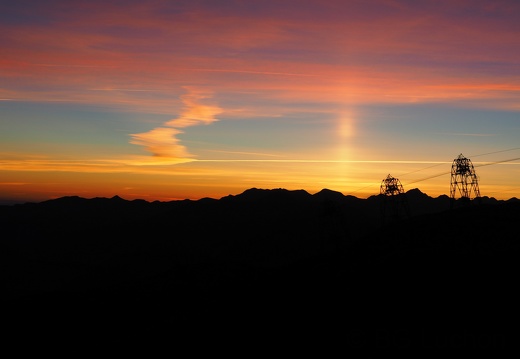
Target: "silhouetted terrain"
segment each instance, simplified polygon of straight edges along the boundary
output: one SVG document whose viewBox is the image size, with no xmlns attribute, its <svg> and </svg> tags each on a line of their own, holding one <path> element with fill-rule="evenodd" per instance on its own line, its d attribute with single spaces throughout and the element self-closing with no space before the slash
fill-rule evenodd
<svg viewBox="0 0 520 359">
<path fill-rule="evenodd" d="M 499 201 L 487 197 L 466 205 L 457 202 L 451 209 L 449 197 L 432 198 L 415 189 L 406 193 L 410 216 L 402 212 L 392 217 L 389 206 L 382 215 L 380 196 L 361 199 L 325 189 L 313 195 L 303 191 L 249 189 L 241 194 L 222 198 L 165 202 L 128 201 L 118 197 L 86 199 L 78 197 L 66 197 L 43 202 L 0 207 L 3 294 L 7 325 L 14 336 L 57 336 L 69 340 L 87 335 L 99 338 L 167 338 L 181 342 L 194 337 L 203 338 L 229 337 L 242 342 L 267 336 L 270 341 L 289 341 L 288 333 L 301 345 L 310 345 L 316 341 L 345 347 L 395 347 L 506 346 L 518 338 L 518 295 L 515 288 L 520 267 L 519 247 L 520 200 Z"/>
</svg>

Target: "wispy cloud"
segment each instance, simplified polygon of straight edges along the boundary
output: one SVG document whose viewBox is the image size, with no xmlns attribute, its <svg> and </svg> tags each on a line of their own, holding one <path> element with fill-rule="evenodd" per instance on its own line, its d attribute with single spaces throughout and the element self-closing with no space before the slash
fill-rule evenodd
<svg viewBox="0 0 520 359">
<path fill-rule="evenodd" d="M 211 96 L 208 94 L 188 87 L 189 93 L 186 95 L 182 96 L 182 101 L 185 105 L 184 109 L 179 117 L 171 120 L 166 123 L 167 126 L 177 128 L 182 128 L 202 124 L 210 124 L 219 120 L 215 116 L 224 111 L 220 107 L 201 104 L 200 101 Z"/>
<path fill-rule="evenodd" d="M 68 64 L 57 64 L 59 63 L 54 64 L 48 63 L 50 64 L 31 64 L 35 66 L 50 67 L 59 67 L 78 68 L 114 68 L 117 66 L 112 66 L 92 65 L 88 65 Z"/>
<path fill-rule="evenodd" d="M 89 90 L 96 91 L 112 91 L 131 92 L 159 92 L 162 90 L 158 89 L 141 89 L 121 88 L 93 88 Z"/>
<path fill-rule="evenodd" d="M 299 73 L 283 72 L 263 71 L 243 70 L 221 69 L 199 68 L 189 68 L 185 69 L 190 71 L 209 72 L 216 72 L 235 73 L 254 74 L 263 75 L 286 76 L 292 76 L 311 77 L 315 77 L 319 75 L 313 74 Z"/>
<path fill-rule="evenodd" d="M 480 137 L 497 136 L 497 134 L 477 133 L 463 133 L 445 132 L 438 132 L 434 134 L 453 136 L 463 136 Z"/>
<path fill-rule="evenodd" d="M 143 146 L 156 157 L 169 157 L 184 158 L 190 156 L 185 147 L 179 143 L 179 139 L 175 137 L 177 135 L 183 132 L 173 128 L 159 127 L 148 132 L 136 134 L 132 134 L 132 139 L 130 143 Z"/>
<path fill-rule="evenodd" d="M 218 153 L 231 154 L 247 155 L 254 156 L 277 157 L 280 157 L 280 155 L 276 154 L 253 152 L 236 151 L 216 150 L 208 150 L 208 152 Z"/>
<path fill-rule="evenodd" d="M 132 139 L 130 143 L 143 146 L 156 157 L 171 159 L 185 160 L 193 157 L 179 141 L 176 136 L 184 132 L 178 129 L 203 124 L 210 124 L 218 120 L 215 116 L 224 111 L 220 107 L 211 105 L 201 104 L 202 100 L 210 97 L 209 93 L 192 88 L 187 88 L 189 93 L 181 97 L 184 107 L 179 116 L 166 122 L 164 126 L 156 128 L 144 133 L 131 134 Z"/>
</svg>

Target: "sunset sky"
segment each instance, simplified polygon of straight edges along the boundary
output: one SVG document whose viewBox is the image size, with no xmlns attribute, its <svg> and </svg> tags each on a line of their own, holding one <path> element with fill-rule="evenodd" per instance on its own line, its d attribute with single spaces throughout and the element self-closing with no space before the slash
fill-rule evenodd
<svg viewBox="0 0 520 359">
<path fill-rule="evenodd" d="M 272 0 L 32 1 L 19 0 L 1 3 L 0 20 L 0 203 L 38 201 L 70 195 L 170 201 L 180 199 L 219 198 L 251 188 L 305 190 L 312 194 L 326 188 L 362 198 L 377 194 L 382 180 L 389 174 L 399 179 L 406 190 L 416 188 L 433 197 L 449 193 L 451 163 L 461 153 L 474 163 L 482 195 L 503 199 L 520 196 L 520 1 L 426 1 Z"/>
</svg>

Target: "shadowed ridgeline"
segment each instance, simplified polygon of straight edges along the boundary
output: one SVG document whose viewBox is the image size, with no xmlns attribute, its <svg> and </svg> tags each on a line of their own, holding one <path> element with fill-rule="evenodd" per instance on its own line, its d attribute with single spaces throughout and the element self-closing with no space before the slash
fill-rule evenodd
<svg viewBox="0 0 520 359">
<path fill-rule="evenodd" d="M 190 330 L 217 333 L 224 322 L 238 338 L 268 326 L 271 334 L 290 331 L 303 337 L 320 338 L 348 346 L 438 346 L 444 343 L 462 346 L 504 345 L 518 333 L 503 326 L 502 318 L 514 316 L 514 279 L 518 269 L 518 237 L 516 230 L 520 214 L 519 200 L 501 201 L 484 197 L 479 205 L 461 206 L 451 210 L 448 196 L 432 198 L 415 189 L 406 192 L 411 214 L 385 222 L 380 219 L 381 196 L 360 199 L 325 189 L 313 195 L 304 191 L 250 189 L 241 194 L 222 198 L 165 202 L 127 201 L 119 197 L 86 199 L 78 197 L 68 197 L 37 203 L 0 207 L 2 229 L 2 275 L 13 333 L 40 334 L 56 331 L 62 335 L 94 331 L 100 335 L 145 338 L 187 334 Z"/>
</svg>

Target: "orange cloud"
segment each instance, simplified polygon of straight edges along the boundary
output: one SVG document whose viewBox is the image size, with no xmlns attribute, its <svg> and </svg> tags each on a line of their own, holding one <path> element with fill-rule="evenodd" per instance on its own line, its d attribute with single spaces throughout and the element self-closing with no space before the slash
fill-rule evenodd
<svg viewBox="0 0 520 359">
<path fill-rule="evenodd" d="M 182 100 L 185 106 L 185 107 L 180 116 L 167 122 L 166 125 L 171 127 L 180 128 L 197 125 L 201 123 L 206 124 L 210 124 L 218 120 L 214 117 L 222 112 L 222 109 L 216 106 L 203 105 L 198 102 L 201 100 L 210 96 L 200 91 L 190 90 L 189 94 L 182 96 Z"/>
<path fill-rule="evenodd" d="M 186 159 L 192 157 L 184 146 L 179 143 L 179 139 L 174 136 L 184 132 L 177 129 L 202 124 L 210 124 L 219 120 L 214 117 L 222 112 L 222 109 L 216 106 L 205 105 L 200 103 L 200 100 L 210 97 L 208 94 L 188 87 L 189 93 L 181 97 L 184 107 L 179 117 L 166 122 L 163 127 L 155 128 L 148 132 L 131 135 L 132 139 L 130 143 L 143 146 L 155 156 L 158 157 L 172 159 Z"/>
<path fill-rule="evenodd" d="M 132 134 L 132 140 L 130 143 L 143 146 L 156 157 L 189 157 L 188 153 L 183 145 L 179 144 L 179 140 L 174 136 L 183 132 L 173 128 L 158 127 L 148 132 L 137 134 Z"/>
</svg>

